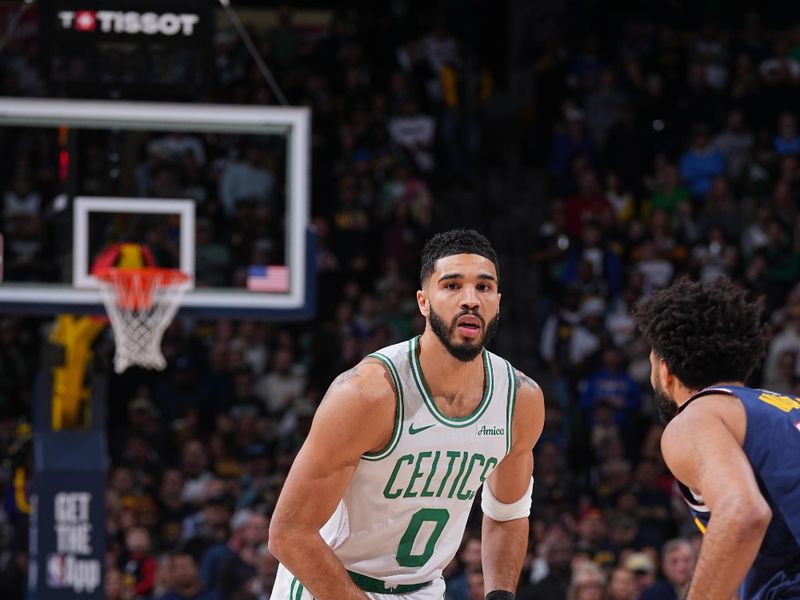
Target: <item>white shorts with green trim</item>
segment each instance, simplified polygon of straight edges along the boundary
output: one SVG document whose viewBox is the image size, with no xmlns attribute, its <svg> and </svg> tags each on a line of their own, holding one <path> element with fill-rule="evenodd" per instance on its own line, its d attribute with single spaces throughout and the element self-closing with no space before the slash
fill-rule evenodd
<svg viewBox="0 0 800 600">
<path fill-rule="evenodd" d="M 445 584 L 443 578 L 438 578 L 421 588 L 414 591 L 394 593 L 380 593 L 364 590 L 365 595 L 372 600 L 444 600 Z M 280 564 L 270 600 L 316 600 L 303 586 L 284 566 Z M 365 586 L 358 584 L 363 590 Z"/>
</svg>

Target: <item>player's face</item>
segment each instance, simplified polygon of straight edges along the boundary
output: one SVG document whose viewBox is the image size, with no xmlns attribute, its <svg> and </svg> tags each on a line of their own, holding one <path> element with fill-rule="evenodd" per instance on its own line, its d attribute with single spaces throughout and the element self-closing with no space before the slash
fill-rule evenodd
<svg viewBox="0 0 800 600">
<path fill-rule="evenodd" d="M 432 330 L 452 356 L 466 363 L 476 357 L 496 332 L 500 299 L 496 270 L 491 260 L 476 254 L 458 254 L 439 259 L 424 292 L 417 294 L 420 306 Z"/>
<path fill-rule="evenodd" d="M 653 388 L 659 419 L 665 425 L 674 418 L 677 413 L 678 405 L 668 394 L 661 383 L 660 372 L 662 366 L 662 362 L 652 350 L 650 354 L 651 372 L 651 383 Z"/>
</svg>

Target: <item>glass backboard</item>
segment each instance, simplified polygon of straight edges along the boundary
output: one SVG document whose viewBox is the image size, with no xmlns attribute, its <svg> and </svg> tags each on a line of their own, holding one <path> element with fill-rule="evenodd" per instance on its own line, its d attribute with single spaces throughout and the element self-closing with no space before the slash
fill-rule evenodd
<svg viewBox="0 0 800 600">
<path fill-rule="evenodd" d="M 158 266 L 179 269 L 191 276 L 191 289 L 183 299 L 182 312 L 204 316 L 303 318 L 314 310 L 313 234 L 309 230 L 309 148 L 310 114 L 308 109 L 226 105 L 148 103 L 0 98 L 0 143 L 14 159 L 0 166 L 4 275 L 0 290 L 0 311 L 24 313 L 102 313 L 102 303 L 91 270 L 97 257 L 114 244 L 138 244 L 146 247 Z"/>
</svg>

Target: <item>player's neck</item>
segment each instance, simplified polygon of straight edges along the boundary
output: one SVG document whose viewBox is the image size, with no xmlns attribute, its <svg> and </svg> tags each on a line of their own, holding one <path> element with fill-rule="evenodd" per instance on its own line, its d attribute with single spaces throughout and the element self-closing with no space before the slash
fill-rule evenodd
<svg viewBox="0 0 800 600">
<path fill-rule="evenodd" d="M 674 393 L 674 397 L 677 403 L 679 408 L 703 390 L 705 389 L 717 387 L 739 387 L 744 386 L 744 382 L 737 382 L 733 381 L 729 382 L 721 382 L 715 383 L 703 388 L 691 389 L 679 384 Z"/>
<path fill-rule="evenodd" d="M 435 395 L 438 393 L 459 392 L 463 391 L 465 384 L 473 380 L 483 382 L 484 370 L 482 352 L 473 359 L 467 362 L 462 361 L 454 357 L 447 349 L 441 341 L 430 329 L 426 330 L 420 338 L 419 347 L 419 361 L 425 378 Z"/>
</svg>

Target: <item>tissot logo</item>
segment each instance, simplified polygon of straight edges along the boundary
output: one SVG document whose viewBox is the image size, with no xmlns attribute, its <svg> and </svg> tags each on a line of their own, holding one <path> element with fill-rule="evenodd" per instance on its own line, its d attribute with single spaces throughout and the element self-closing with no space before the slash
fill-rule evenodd
<svg viewBox="0 0 800 600">
<path fill-rule="evenodd" d="M 77 11 L 74 20 L 74 28 L 78 31 L 95 31 L 97 23 L 95 11 Z"/>
<path fill-rule="evenodd" d="M 199 21 L 199 15 L 191 13 L 163 13 L 147 12 L 141 13 L 133 11 L 85 10 L 70 11 L 66 10 L 58 12 L 58 18 L 62 29 L 73 29 L 80 32 L 91 32 L 98 31 L 104 33 L 158 35 L 173 36 L 177 35 L 192 36 Z"/>
</svg>

